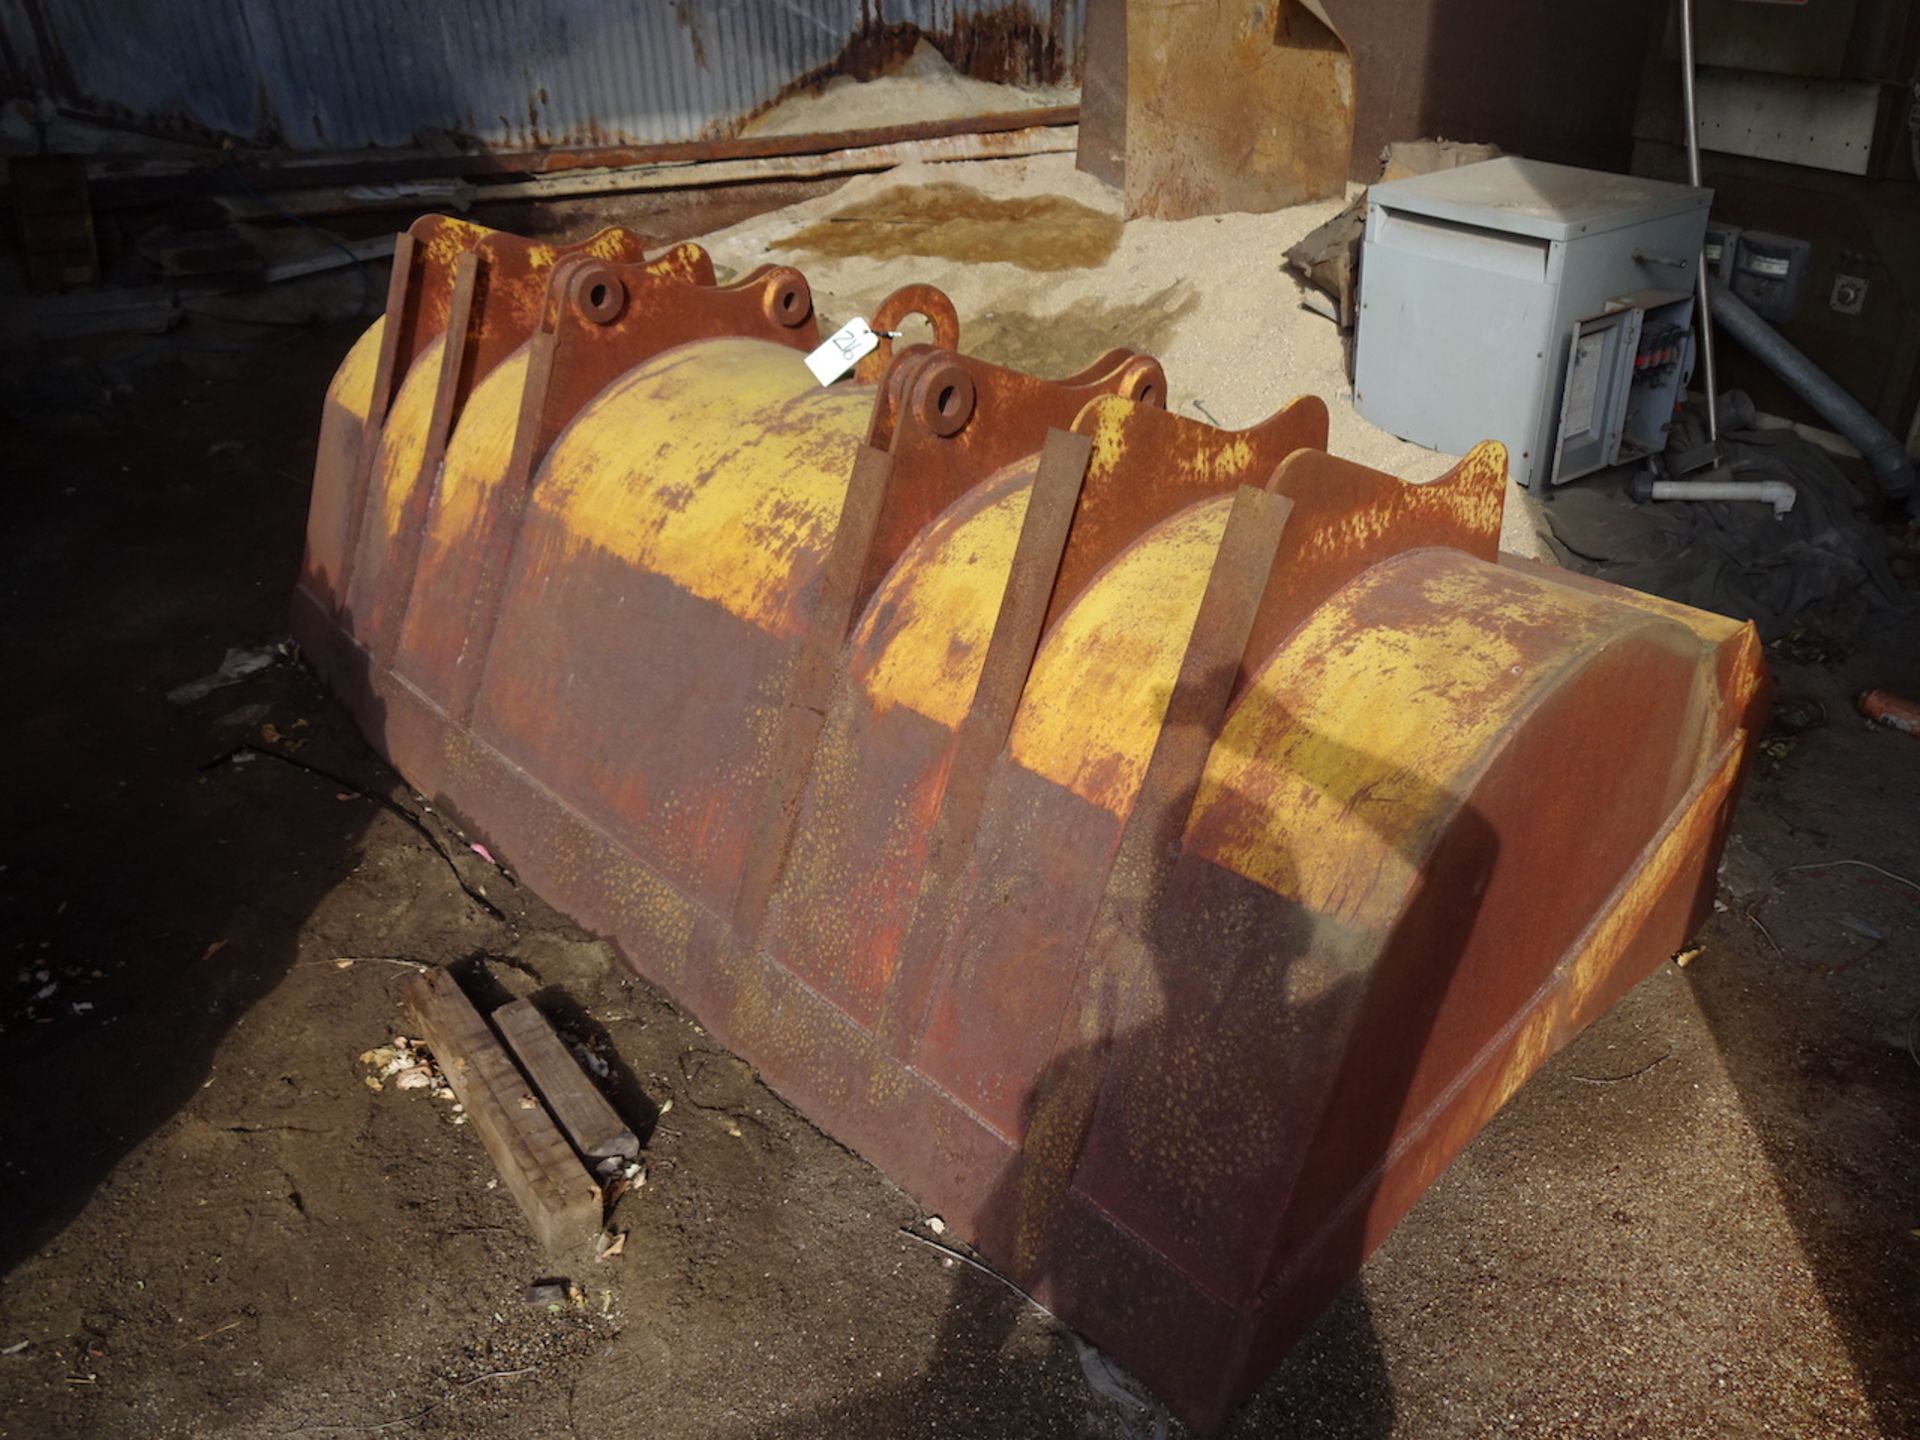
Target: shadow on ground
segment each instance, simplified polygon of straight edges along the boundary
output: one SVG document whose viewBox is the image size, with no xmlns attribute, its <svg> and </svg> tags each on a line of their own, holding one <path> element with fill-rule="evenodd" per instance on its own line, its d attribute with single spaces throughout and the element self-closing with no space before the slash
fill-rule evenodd
<svg viewBox="0 0 1920 1440">
<path fill-rule="evenodd" d="M 1768 1162 L 1831 1321 L 1841 1336 L 1878 1422 L 1888 1435 L 1920 1433 L 1920 1254 L 1914 1200 L 1920 1172 L 1920 831 L 1915 822 L 1920 786 L 1920 744 L 1891 730 L 1869 730 L 1852 712 L 1852 696 L 1873 685 L 1920 694 L 1920 615 L 1885 617 L 1865 629 L 1860 650 L 1811 666 L 1776 656 L 1776 677 L 1784 694 L 1814 697 L 1825 704 L 1830 723 L 1793 739 L 1775 737 L 1784 754 L 1760 757 L 1723 874 L 1725 912 L 1716 916 L 1707 938 L 1727 959 L 1688 970 L 1691 990 Z"/>
<path fill-rule="evenodd" d="M 298 531 L 329 346 L 277 351 L 271 368 L 147 359 L 128 372 L 133 389 L 103 404 L 101 370 L 76 362 L 42 377 L 44 408 L 11 417 L 9 522 L 0 528 L 0 554 L 12 599 L 0 628 L 6 829 L 0 907 L 9 973 L 0 980 L 0 1213 L 0 1269 L 8 1269 L 59 1231 L 120 1159 L 203 1085 L 218 1041 L 294 963 L 296 937 L 315 904 L 354 863 L 369 806 L 336 800 L 334 788 L 265 774 L 268 764 L 203 768 L 276 721 L 296 747 L 309 738 L 289 727 L 320 708 L 305 677 L 281 670 L 178 707 L 167 690 L 216 668 L 228 646 L 257 646 L 284 634 L 290 534 Z"/>
</svg>

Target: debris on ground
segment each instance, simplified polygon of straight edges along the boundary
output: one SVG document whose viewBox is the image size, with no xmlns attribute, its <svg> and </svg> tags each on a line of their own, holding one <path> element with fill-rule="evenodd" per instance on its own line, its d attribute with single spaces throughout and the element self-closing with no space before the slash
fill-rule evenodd
<svg viewBox="0 0 1920 1440">
<path fill-rule="evenodd" d="M 1840 927 L 1877 943 L 1887 940 L 1886 931 L 1867 919 L 1851 913 L 1844 913 L 1839 920 Z"/>
<path fill-rule="evenodd" d="M 281 640 L 267 645 L 249 648 L 230 647 L 217 670 L 195 680 L 181 685 L 167 692 L 167 700 L 181 707 L 192 704 L 218 689 L 233 685 L 270 667 L 293 653 L 292 641 Z"/>
<path fill-rule="evenodd" d="M 1857 702 L 1860 711 L 1874 724 L 1920 737 L 1920 703 L 1876 687 L 1861 694 Z"/>
<path fill-rule="evenodd" d="M 1145 1392 L 1135 1380 L 1098 1349 L 1069 1332 L 1084 1377 L 1091 1389 L 1114 1408 L 1124 1427 L 1123 1433 L 1138 1440 L 1165 1440 L 1169 1432 L 1169 1418 L 1166 1409 Z"/>
<path fill-rule="evenodd" d="M 628 1190 L 644 1187 L 647 1182 L 647 1170 L 642 1162 L 630 1162 L 615 1173 L 610 1173 L 607 1167 L 618 1162 L 604 1161 L 597 1169 L 603 1175 L 608 1175 L 604 1193 L 604 1204 L 610 1210 Z"/>
<path fill-rule="evenodd" d="M 289 753 L 297 752 L 305 746 L 305 740 L 285 735 L 269 721 L 260 726 L 260 738 L 266 745 L 278 747 Z"/>
<path fill-rule="evenodd" d="M 218 727 L 241 729 L 249 729 L 265 720 L 271 709 L 270 705 L 264 702 L 255 702 L 232 710 L 218 717 L 213 724 Z"/>
<path fill-rule="evenodd" d="M 1805 666 L 1833 666 L 1847 660 L 1850 649 L 1834 637 L 1826 627 L 1802 618 L 1777 639 L 1769 641 L 1767 649 L 1771 658 Z"/>
<path fill-rule="evenodd" d="M 1816 698 L 1808 696 L 1781 697 L 1773 704 L 1771 715 L 1772 724 L 1776 729 L 1788 734 L 1799 734 L 1824 725 L 1828 717 L 1825 704 Z"/>
<path fill-rule="evenodd" d="M 42 1026 L 53 1024 L 60 1017 L 83 1018 L 96 1011 L 95 1001 L 74 998 L 75 990 L 105 978 L 105 972 L 98 968 L 52 958 L 43 943 L 41 955 L 16 971 L 11 993 L 0 997 L 0 1033 L 4 1033 L 8 1025 L 24 1022 Z"/>
<path fill-rule="evenodd" d="M 370 1089 L 381 1092 L 389 1080 L 400 1090 L 425 1089 L 436 1099 L 454 1100 L 454 1092 L 430 1051 L 422 1042 L 405 1035 L 395 1035 L 388 1044 L 370 1049 L 359 1056 L 359 1062 L 372 1068 L 364 1079 Z M 456 1102 L 455 1111 L 461 1108 Z"/>
</svg>

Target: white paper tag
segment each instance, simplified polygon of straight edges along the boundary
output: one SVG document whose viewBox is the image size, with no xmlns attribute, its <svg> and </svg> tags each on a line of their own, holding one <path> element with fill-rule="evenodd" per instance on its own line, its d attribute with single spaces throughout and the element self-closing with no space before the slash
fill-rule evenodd
<svg viewBox="0 0 1920 1440">
<path fill-rule="evenodd" d="M 821 385 L 830 385 L 853 369 L 857 362 L 877 348 L 880 338 L 863 318 L 855 317 L 805 357 L 805 363 Z"/>
</svg>

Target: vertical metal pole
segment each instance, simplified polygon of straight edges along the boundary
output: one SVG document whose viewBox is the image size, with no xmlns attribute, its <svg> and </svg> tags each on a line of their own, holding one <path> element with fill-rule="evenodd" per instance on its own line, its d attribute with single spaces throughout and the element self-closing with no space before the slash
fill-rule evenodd
<svg viewBox="0 0 1920 1440">
<path fill-rule="evenodd" d="M 1695 92 L 1695 69 L 1692 0 L 1680 0 L 1680 16 L 1684 111 L 1689 183 L 1696 188 L 1702 185 Z M 1710 285 L 1705 256 L 1703 252 L 1697 263 L 1697 326 L 1700 337 L 1709 438 L 1712 443 L 1718 444 L 1717 382 L 1713 330 L 1709 294 Z"/>
</svg>

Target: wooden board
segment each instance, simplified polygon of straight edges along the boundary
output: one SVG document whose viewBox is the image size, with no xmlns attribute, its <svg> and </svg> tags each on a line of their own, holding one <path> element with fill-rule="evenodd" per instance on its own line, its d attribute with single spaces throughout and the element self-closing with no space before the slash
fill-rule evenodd
<svg viewBox="0 0 1920 1440">
<path fill-rule="evenodd" d="M 584 1073 L 544 1015 L 528 1000 L 521 998 L 493 1012 L 492 1022 L 575 1148 L 590 1164 L 607 1159 L 630 1161 L 638 1157 L 639 1140 L 597 1086 Z"/>
<path fill-rule="evenodd" d="M 447 970 L 441 969 L 418 975 L 407 984 L 406 1003 L 412 1022 L 429 1046 L 507 1186 L 529 1219 L 537 1238 L 550 1255 L 572 1257 L 590 1254 L 602 1224 L 601 1191 L 499 1040 Z"/>
</svg>

